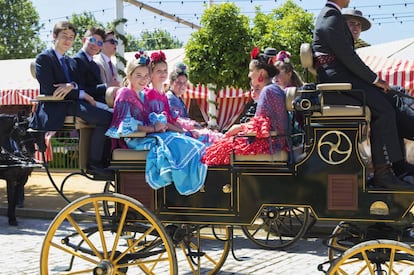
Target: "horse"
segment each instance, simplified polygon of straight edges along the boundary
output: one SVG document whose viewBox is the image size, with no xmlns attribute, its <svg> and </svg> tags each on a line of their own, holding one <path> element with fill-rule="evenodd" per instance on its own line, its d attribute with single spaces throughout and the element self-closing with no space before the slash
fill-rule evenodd
<svg viewBox="0 0 414 275">
<path fill-rule="evenodd" d="M 23 192 L 25 185 L 35 166 L 37 165 L 33 158 L 35 151 L 36 138 L 28 131 L 28 126 L 29 122 L 28 118 L 21 114 L 16 115 L 4 114 L 0 114 L 0 143 L 1 147 L 0 160 L 0 179 L 6 180 L 7 186 L 8 216 L 8 223 L 12 226 L 17 226 L 18 224 L 16 217 L 16 207 L 19 199 L 19 195 Z"/>
</svg>

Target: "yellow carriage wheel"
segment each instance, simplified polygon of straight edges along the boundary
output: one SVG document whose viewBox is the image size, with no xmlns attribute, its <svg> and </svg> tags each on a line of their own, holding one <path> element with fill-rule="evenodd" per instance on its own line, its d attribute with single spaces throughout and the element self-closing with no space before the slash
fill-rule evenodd
<svg viewBox="0 0 414 275">
<path fill-rule="evenodd" d="M 203 274 L 217 274 L 217 273 L 223 265 L 228 255 L 230 248 L 230 242 L 231 234 L 228 226 L 216 225 L 192 226 L 190 225 L 184 228 L 187 228 L 187 233 L 183 239 L 183 240 L 178 243 L 177 254 L 182 253 L 188 265 L 180 264 L 180 270 L 189 266 L 190 270 L 193 274 L 201 274 L 201 270 Z"/>
<path fill-rule="evenodd" d="M 358 229 L 355 225 L 348 223 L 344 222 L 340 222 L 335 228 L 329 239 L 328 244 L 328 257 L 330 261 L 343 254 L 344 252 L 362 241 L 363 237 Z"/>
<path fill-rule="evenodd" d="M 333 262 L 328 271 L 327 274 L 334 275 L 358 274 L 363 275 L 368 274 L 370 275 L 385 274 L 414 275 L 414 249 L 409 245 L 401 242 L 389 240 L 374 240 L 361 243 L 349 249 L 339 258 Z"/>
<path fill-rule="evenodd" d="M 40 263 L 41 275 L 56 274 L 98 274 L 102 275 L 117 274 L 166 274 L 177 275 L 178 271 L 175 250 L 171 240 L 161 222 L 157 220 L 156 216 L 146 209 L 136 200 L 121 194 L 112 194 L 107 193 L 89 195 L 78 199 L 62 209 L 49 226 L 42 246 Z M 108 209 L 108 205 L 115 206 Z"/>
</svg>

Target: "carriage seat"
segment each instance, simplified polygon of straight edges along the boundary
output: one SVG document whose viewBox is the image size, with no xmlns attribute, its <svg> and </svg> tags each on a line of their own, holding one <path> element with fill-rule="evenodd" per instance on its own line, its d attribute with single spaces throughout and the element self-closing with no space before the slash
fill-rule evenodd
<svg viewBox="0 0 414 275">
<path fill-rule="evenodd" d="M 145 161 L 148 153 L 149 152 L 145 150 L 141 151 L 130 149 L 126 149 L 118 148 L 113 150 L 112 155 L 112 161 L 116 162 L 129 161 Z M 271 155 L 270 154 L 248 155 L 236 155 L 235 158 L 236 161 L 247 161 L 251 160 L 258 161 L 288 161 L 288 152 L 282 151 Z M 109 87 L 106 92 L 106 101 L 109 107 L 113 107 L 114 101 L 118 87 Z M 127 137 L 145 137 L 147 133 L 143 132 L 135 132 Z M 271 135 L 276 135 L 276 132 L 271 132 Z"/>
<path fill-rule="evenodd" d="M 352 83 L 323 83 L 316 85 L 316 91 L 322 94 L 321 105 L 320 112 L 313 112 L 312 117 L 355 117 L 364 117 L 368 122 L 370 119 L 370 111 L 368 107 L 364 107 L 359 105 L 341 105 L 323 104 L 323 93 L 336 92 L 340 91 L 341 93 L 353 90 L 352 89 Z M 304 68 L 311 73 L 316 76 L 317 73 L 314 67 L 314 63 L 312 47 L 309 43 L 303 43 L 300 48 L 300 57 L 301 63 Z M 294 94 L 290 96 L 289 100 L 292 100 L 292 97 L 297 94 L 290 92 Z M 292 111 L 294 107 L 288 105 Z"/>
<path fill-rule="evenodd" d="M 90 139 L 94 125 L 89 124 L 81 118 L 76 116 L 66 116 L 64 122 L 63 130 L 75 129 L 79 130 L 79 149 L 78 147 L 79 155 L 78 161 L 79 165 L 79 168 L 85 170 L 87 167 L 87 162 L 88 154 L 90 146 Z M 38 95 L 35 100 L 39 102 L 46 101 L 51 102 L 62 101 L 57 99 L 52 96 Z"/>
</svg>

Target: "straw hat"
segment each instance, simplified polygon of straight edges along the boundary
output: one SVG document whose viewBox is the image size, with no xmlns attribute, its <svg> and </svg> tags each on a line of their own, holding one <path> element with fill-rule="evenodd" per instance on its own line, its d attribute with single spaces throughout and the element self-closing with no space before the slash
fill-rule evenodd
<svg viewBox="0 0 414 275">
<path fill-rule="evenodd" d="M 371 26 L 371 22 L 366 18 L 365 18 L 360 10 L 352 9 L 350 9 L 343 12 L 343 16 L 344 16 L 346 20 L 353 19 L 355 19 L 361 22 L 361 30 L 364 31 L 368 30 Z"/>
</svg>

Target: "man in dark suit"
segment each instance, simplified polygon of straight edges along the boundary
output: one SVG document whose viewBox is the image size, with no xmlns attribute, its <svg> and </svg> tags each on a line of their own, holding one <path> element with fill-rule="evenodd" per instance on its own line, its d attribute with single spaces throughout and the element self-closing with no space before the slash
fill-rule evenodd
<svg viewBox="0 0 414 275">
<path fill-rule="evenodd" d="M 103 45 L 105 38 L 105 32 L 102 28 L 90 27 L 86 32 L 82 40 L 83 45 L 81 49 L 78 53 L 73 56 L 73 57 L 77 63 L 80 79 L 80 86 L 84 88 L 86 92 L 92 96 L 95 100 L 100 102 L 105 103 L 105 94 L 107 86 L 102 80 L 101 78 L 99 66 L 97 65 L 93 59 L 94 55 L 99 53 Z"/>
<path fill-rule="evenodd" d="M 414 187 L 401 180 L 395 175 L 391 164 L 403 161 L 403 155 L 402 148 L 396 125 L 396 115 L 392 105 L 385 97 L 385 92 L 390 89 L 390 85 L 376 75 L 358 56 L 354 50 L 354 41 L 352 35 L 344 18 L 341 13 L 342 8 L 348 7 L 350 0 L 332 0 L 327 2 L 325 6 L 321 11 L 316 21 L 312 46 L 314 53 L 318 82 L 325 83 L 344 82 L 351 83 L 354 89 L 360 89 L 364 91 L 366 103 L 371 111 L 371 148 L 374 167 L 374 174 L 373 185 L 377 187 L 389 189 L 408 190 L 414 189 Z"/>
<path fill-rule="evenodd" d="M 76 61 L 64 54 L 72 47 L 76 34 L 75 27 L 70 23 L 66 21 L 62 21 L 55 24 L 53 31 L 54 44 L 52 48 L 46 50 L 37 56 L 35 64 L 35 69 L 36 77 L 40 85 L 40 95 L 51 96 L 57 100 L 66 100 L 61 102 L 40 101 L 31 119 L 30 128 L 48 131 L 56 131 L 61 129 L 64 124 L 64 120 L 67 115 L 80 117 L 89 124 L 94 125 L 91 141 L 92 146 L 89 151 L 88 160 L 88 172 L 92 174 L 104 174 L 108 175 L 111 172 L 103 169 L 102 158 L 104 149 L 105 133 L 111 121 L 112 113 L 96 107 L 96 101 L 80 85 L 79 70 L 78 72 Z"/>
</svg>

